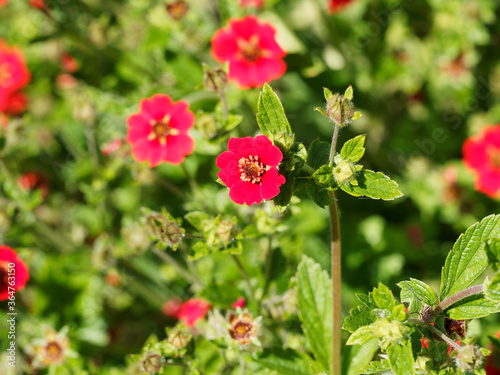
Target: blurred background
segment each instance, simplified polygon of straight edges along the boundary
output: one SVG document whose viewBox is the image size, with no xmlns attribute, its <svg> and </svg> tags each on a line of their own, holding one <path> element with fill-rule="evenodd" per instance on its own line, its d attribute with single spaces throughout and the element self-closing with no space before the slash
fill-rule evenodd
<svg viewBox="0 0 500 375">
<path fill-rule="evenodd" d="M 495 0 L 353 0 L 331 13 L 328 0 L 266 0 L 261 8 L 245 8 L 236 0 L 185 0 L 182 10 L 171 6 L 175 1 L 131 0 L 10 0 L 0 8 L 0 39 L 23 52 L 32 78 L 23 91 L 27 101 L 19 110 L 4 114 L 0 131 L 0 242 L 14 248 L 30 269 L 30 282 L 17 296 L 19 373 L 86 373 L 119 374 L 130 366 L 130 354 L 139 353 L 150 333 L 165 337 L 164 326 L 173 326 L 177 320 L 162 313 L 163 304 L 177 296 L 184 301 L 195 296 L 209 301 L 213 308 L 228 309 L 237 298 L 250 293 L 237 265 L 228 254 L 208 247 L 203 255 L 192 250 L 197 240 L 186 238 L 176 252 L 168 247 L 166 263 L 152 250 L 157 239 L 149 219 L 163 210 L 176 219 L 196 210 L 206 213 L 205 218 L 236 218 L 241 258 L 254 289 L 268 302 L 286 293 L 303 253 L 330 270 L 328 215 L 300 191 L 286 213 L 278 215 L 271 202 L 251 208 L 233 205 L 225 188 L 216 183 L 215 157 L 226 148 L 228 136 L 254 136 L 259 131 L 255 118 L 259 89 L 242 90 L 229 83 L 226 93 L 230 113 L 242 122 L 229 132 L 219 127 L 219 96 L 203 88 L 202 63 L 219 67 L 210 54 L 210 40 L 215 32 L 231 19 L 253 13 L 276 28 L 278 44 L 286 51 L 287 73 L 271 84 L 282 101 L 297 140 L 308 146 L 315 138 L 330 142 L 333 126 L 313 108 L 324 105 L 323 87 L 342 93 L 349 84 L 354 87 L 354 102 L 363 117 L 341 132 L 340 143 L 362 133 L 367 135 L 367 152 L 361 163 L 370 169 L 383 171 L 400 184 L 404 197 L 393 202 L 381 202 L 338 194 L 341 217 L 345 313 L 358 304 L 353 293 L 370 291 L 380 280 L 399 295 L 396 283 L 410 277 L 421 279 L 438 290 L 441 268 L 455 240 L 468 226 L 499 210 L 499 200 L 474 190 L 474 175 L 462 162 L 462 143 L 500 121 L 500 6 Z M 160 92 L 188 102 L 197 119 L 192 133 L 197 147 L 181 166 L 163 164 L 153 169 L 132 159 L 126 140 L 126 118 L 137 111 L 140 100 Z M 28 347 L 44 335 L 40 328 L 46 324 L 57 331 L 66 326 L 73 355 L 55 369 L 30 370 Z M 217 351 L 202 339 L 197 345 L 200 373 L 219 374 L 224 365 Z M 287 346 L 300 348 L 300 325 L 294 313 L 266 317 L 282 321 L 278 329 L 289 333 Z M 480 336 L 483 343 L 500 328 L 497 316 L 471 323 L 471 332 Z M 4 358 L 8 342 L 0 337 L 0 374 L 8 373 Z M 198 275 L 201 288 L 185 278 L 174 264 Z M 185 217 L 180 225 L 188 232 L 201 232 Z M 1 318 L 0 332 L 7 332 L 6 319 Z M 161 223 L 173 223 L 164 212 Z M 268 333 L 265 329 L 260 340 L 266 342 Z M 184 373 L 171 368 L 166 373 Z"/>
</svg>

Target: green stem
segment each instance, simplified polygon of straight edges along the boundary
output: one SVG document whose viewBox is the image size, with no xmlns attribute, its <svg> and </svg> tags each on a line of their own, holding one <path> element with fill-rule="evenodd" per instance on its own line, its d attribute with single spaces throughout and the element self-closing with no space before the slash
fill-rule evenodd
<svg viewBox="0 0 500 375">
<path fill-rule="evenodd" d="M 250 280 L 249 276 L 240 260 L 239 259 L 237 255 L 233 254 L 231 254 L 231 256 L 236 264 L 239 270 L 247 285 L 249 297 L 252 300 L 256 299 L 255 298 L 255 294 L 252 286 Z"/>
<path fill-rule="evenodd" d="M 155 247 L 154 246 L 152 251 L 166 263 L 171 265 L 176 269 L 179 274 L 192 284 L 197 286 L 197 287 L 201 288 L 201 286 L 196 278 L 192 275 L 183 267 L 172 257 L 167 253 Z"/>
<path fill-rule="evenodd" d="M 341 275 L 341 251 L 340 228 L 338 211 L 335 193 L 332 192 L 333 203 L 329 206 L 329 210 L 331 234 L 331 269 L 333 296 L 333 347 L 332 370 L 332 374 L 341 374 L 341 286 L 342 282 Z M 340 127 L 336 124 L 334 131 L 329 159 L 332 163 L 336 150 L 336 143 Z"/>
<path fill-rule="evenodd" d="M 435 334 L 441 339 L 449 344 L 455 348 L 455 349 L 460 350 L 460 345 L 459 345 L 448 337 L 447 335 L 442 332 L 438 329 L 431 325 L 426 326 Z"/>
<path fill-rule="evenodd" d="M 182 162 L 181 167 L 183 170 L 188 181 L 188 182 L 193 190 L 198 190 L 199 188 L 199 187 L 196 181 L 192 176 L 186 167 L 184 163 L 183 164 Z"/>
<path fill-rule="evenodd" d="M 461 300 L 476 294 L 481 294 L 483 290 L 483 284 L 472 286 L 452 295 L 444 300 L 440 303 L 436 307 L 432 312 L 432 315 L 435 316 L 444 311 L 452 305 Z"/>
<path fill-rule="evenodd" d="M 268 289 L 271 277 L 272 265 L 273 254 L 272 241 L 272 235 L 268 235 L 268 247 L 266 255 L 266 256 L 265 279 L 261 299 L 263 298 L 266 293 L 267 289 Z"/>
</svg>

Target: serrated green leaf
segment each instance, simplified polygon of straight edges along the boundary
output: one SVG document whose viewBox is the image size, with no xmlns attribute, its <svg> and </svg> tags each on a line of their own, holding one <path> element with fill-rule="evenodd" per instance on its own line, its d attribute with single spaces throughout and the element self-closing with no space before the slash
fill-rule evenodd
<svg viewBox="0 0 500 375">
<path fill-rule="evenodd" d="M 411 375 L 415 374 L 414 367 L 414 360 L 411 347 L 411 343 L 407 340 L 402 343 L 392 343 L 388 348 L 387 352 L 391 368 L 395 373 L 397 375 Z"/>
<path fill-rule="evenodd" d="M 371 364 L 365 366 L 360 370 L 360 374 L 380 374 L 388 372 L 392 371 L 391 370 L 390 364 L 388 360 L 383 360 L 379 361 L 375 361 L 369 363 Z"/>
<path fill-rule="evenodd" d="M 347 375 L 358 375 L 363 367 L 364 368 L 372 360 L 374 355 L 378 349 L 378 340 L 371 340 L 363 345 L 357 346 L 350 346 L 351 350 L 348 357 L 344 361 L 345 365 L 342 367 L 347 367 Z"/>
<path fill-rule="evenodd" d="M 407 314 L 405 308 L 405 306 L 401 304 L 397 305 L 396 305 L 392 311 L 391 316 L 391 318 L 395 320 L 402 321 L 406 320 Z"/>
<path fill-rule="evenodd" d="M 278 97 L 271 87 L 266 83 L 263 87 L 258 99 L 258 105 L 257 122 L 263 134 L 271 138 L 277 136 L 281 133 L 292 134 L 291 127 L 285 114 L 284 109 Z"/>
<path fill-rule="evenodd" d="M 366 196 L 375 199 L 392 200 L 403 195 L 398 188 L 398 184 L 382 173 L 380 172 L 374 172 L 370 170 L 363 169 L 357 173 L 356 178 L 358 185 L 354 186 L 351 184 L 343 184 L 340 188 L 347 193 L 354 196 Z"/>
<path fill-rule="evenodd" d="M 488 240 L 487 240 L 485 244 L 485 250 L 487 255 L 488 263 L 488 264 L 493 271 L 497 272 L 500 268 L 500 238 L 492 238 Z"/>
<path fill-rule="evenodd" d="M 376 320 L 370 315 L 371 311 L 368 307 L 364 305 L 360 305 L 350 310 L 350 314 L 345 318 L 344 323 L 342 328 L 352 333 L 361 327 L 366 326 L 371 324 Z"/>
<path fill-rule="evenodd" d="M 268 369 L 275 371 L 283 375 L 310 375 L 311 373 L 309 369 L 310 367 L 307 360 L 301 355 L 292 349 L 273 348 L 269 349 L 265 349 L 260 353 L 257 356 L 254 360 L 262 366 Z"/>
<path fill-rule="evenodd" d="M 486 252 L 484 250 L 484 241 L 500 235 L 500 215 L 491 215 L 470 227 L 465 233 L 461 235 L 446 258 L 445 264 L 442 270 L 440 293 L 440 299 L 442 300 L 468 287 L 486 268 L 487 260 Z"/>
<path fill-rule="evenodd" d="M 449 318 L 457 320 L 465 320 L 478 318 L 486 316 L 490 314 L 495 313 L 500 311 L 500 303 L 490 300 L 486 298 L 481 294 L 477 294 L 470 297 L 464 299 L 460 301 L 450 309 L 446 310 L 446 314 Z"/>
<path fill-rule="evenodd" d="M 413 296 L 426 305 L 431 306 L 438 301 L 438 296 L 430 286 L 423 282 L 417 279 L 410 278 L 410 281 L 403 281 L 397 284 L 402 290 L 406 290 L 410 292 Z M 403 300 L 402 296 L 402 301 L 407 302 L 411 301 Z"/>
<path fill-rule="evenodd" d="M 319 183 L 323 185 L 330 186 L 337 186 L 336 182 L 333 177 L 332 166 L 330 165 L 322 165 L 313 175 L 314 179 Z"/>
<path fill-rule="evenodd" d="M 343 146 L 340 152 L 342 159 L 350 162 L 355 163 L 361 159 L 365 152 L 364 142 L 365 144 L 366 135 L 361 135 L 347 141 Z"/>
<path fill-rule="evenodd" d="M 483 288 L 484 296 L 488 299 L 495 302 L 499 303 L 500 301 L 500 273 L 498 273 L 492 278 L 486 277 L 486 278 L 483 284 Z"/>
<path fill-rule="evenodd" d="M 319 207 L 324 208 L 322 207 L 327 206 L 333 203 L 333 199 L 330 197 L 329 192 L 325 187 L 318 184 L 313 180 L 310 180 L 307 185 L 307 193 Z"/>
<path fill-rule="evenodd" d="M 299 317 L 302 323 L 307 338 L 312 351 L 315 356 L 322 365 L 325 371 L 329 369 L 332 361 L 332 354 L 330 349 L 332 340 L 333 328 L 332 324 L 333 318 L 332 286 L 327 272 L 321 269 L 320 265 L 316 263 L 310 258 L 303 256 L 298 268 L 296 276 L 297 282 L 297 293 L 299 312 Z"/>
<path fill-rule="evenodd" d="M 415 298 L 414 294 L 408 289 L 401 289 L 400 296 L 401 301 L 407 303 L 408 303 L 408 310 L 409 314 L 415 313 L 415 312 L 419 313 L 421 310 L 421 302 Z"/>
<path fill-rule="evenodd" d="M 369 326 L 364 326 L 359 328 L 353 333 L 351 335 L 346 343 L 346 345 L 361 345 L 366 343 L 372 339 L 376 337 L 375 336 L 373 332 L 373 327 Z"/>
<path fill-rule="evenodd" d="M 322 141 L 316 140 L 311 143 L 308 151 L 307 160 L 307 164 L 311 166 L 312 168 L 317 169 L 323 165 L 328 163 L 331 145 L 329 143 Z"/>
<path fill-rule="evenodd" d="M 372 295 L 373 299 L 376 304 L 380 309 L 387 310 L 390 312 L 394 309 L 395 303 L 394 298 L 392 292 L 388 287 L 381 283 L 379 283 L 377 288 L 374 288 Z"/>
<path fill-rule="evenodd" d="M 370 310 L 373 309 L 377 308 L 377 306 L 374 301 L 372 296 L 371 293 L 367 294 L 360 293 L 356 293 L 355 295 L 358 300 L 369 308 Z"/>
</svg>

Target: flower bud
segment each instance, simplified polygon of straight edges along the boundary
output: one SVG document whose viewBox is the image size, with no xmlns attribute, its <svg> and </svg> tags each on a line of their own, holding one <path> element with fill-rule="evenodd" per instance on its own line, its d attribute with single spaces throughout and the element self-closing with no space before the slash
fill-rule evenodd
<svg viewBox="0 0 500 375">
<path fill-rule="evenodd" d="M 169 332 L 167 339 L 168 342 L 178 349 L 182 349 L 186 347 L 189 343 L 192 337 L 190 333 L 186 331 L 176 327 Z"/>
<path fill-rule="evenodd" d="M 333 175 L 339 185 L 340 185 L 354 181 L 356 176 L 357 171 L 354 164 L 346 161 L 341 161 L 337 166 L 333 168 Z"/>
<path fill-rule="evenodd" d="M 459 369 L 466 370 L 471 370 L 480 369 L 484 360 L 484 356 L 483 352 L 480 347 L 470 344 L 462 347 L 458 350 L 456 356 L 455 361 L 456 365 Z"/>
<path fill-rule="evenodd" d="M 204 86 L 207 90 L 216 92 L 220 92 L 224 91 L 227 85 L 227 74 L 223 69 L 219 68 L 211 68 L 204 64 L 203 67 L 204 75 L 203 82 Z"/>
<path fill-rule="evenodd" d="M 178 0 L 171 3 L 165 5 L 167 12 L 172 19 L 176 21 L 178 21 L 183 18 L 186 14 L 188 12 L 189 8 L 186 2 L 182 0 Z"/>
<path fill-rule="evenodd" d="M 157 353 L 152 351 L 148 351 L 148 352 L 144 354 L 142 361 L 141 361 L 144 372 L 155 373 L 161 370 L 162 366 L 162 357 Z"/>
</svg>

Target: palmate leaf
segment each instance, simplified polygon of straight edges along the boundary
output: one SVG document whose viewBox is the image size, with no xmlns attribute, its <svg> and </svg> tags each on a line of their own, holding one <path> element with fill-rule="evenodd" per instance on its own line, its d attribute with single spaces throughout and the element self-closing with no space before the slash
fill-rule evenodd
<svg viewBox="0 0 500 375">
<path fill-rule="evenodd" d="M 363 169 L 357 173 L 356 177 L 357 185 L 353 185 L 349 183 L 342 184 L 340 188 L 347 193 L 354 196 L 366 196 L 375 199 L 392 200 L 403 195 L 399 189 L 398 184 L 387 176 L 380 172 L 375 172 Z"/>
<path fill-rule="evenodd" d="M 470 286 L 479 275 L 485 270 L 487 263 L 487 256 L 484 249 L 486 240 L 500 235 L 500 215 L 492 215 L 485 218 L 480 222 L 473 225 L 463 234 L 459 238 L 446 258 L 445 264 L 442 270 L 440 293 L 440 297 L 441 301 L 450 296 Z"/>
<path fill-rule="evenodd" d="M 312 351 L 316 359 L 322 364 L 324 372 L 329 370 L 332 360 L 331 348 L 333 329 L 332 323 L 333 319 L 332 285 L 327 272 L 321 269 L 320 265 L 304 255 L 297 269 L 297 292 L 299 312 L 299 317 L 302 323 L 307 338 Z"/>
</svg>

